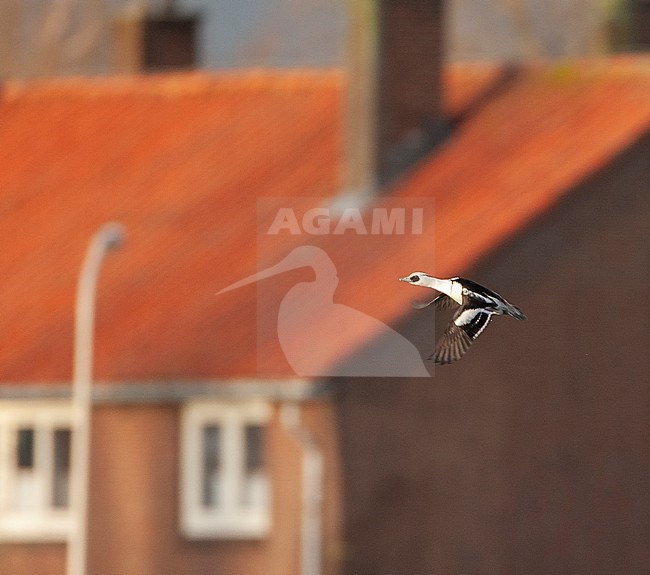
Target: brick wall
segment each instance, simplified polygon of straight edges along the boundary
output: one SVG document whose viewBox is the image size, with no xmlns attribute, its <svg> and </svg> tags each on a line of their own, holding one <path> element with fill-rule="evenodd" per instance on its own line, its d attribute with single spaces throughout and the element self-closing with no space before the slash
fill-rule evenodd
<svg viewBox="0 0 650 575">
<path fill-rule="evenodd" d="M 647 236 L 650 202 L 647 195 L 649 136 L 577 188 L 561 204 L 481 262 L 475 269 L 458 271 L 503 294 L 528 314 L 527 323 L 497 317 L 460 363 L 438 368 L 431 380 L 346 380 L 340 385 L 340 425 L 348 567 L 345 572 L 356 575 L 496 573 L 528 575 L 614 573 L 634 575 L 650 571 L 650 474 L 648 381 L 650 370 L 647 342 L 650 336 L 647 319 L 649 274 Z M 434 347 L 434 313 L 417 314 L 398 328 L 425 351 Z M 440 334 L 450 316 L 436 313 L 435 328 Z"/>
</svg>

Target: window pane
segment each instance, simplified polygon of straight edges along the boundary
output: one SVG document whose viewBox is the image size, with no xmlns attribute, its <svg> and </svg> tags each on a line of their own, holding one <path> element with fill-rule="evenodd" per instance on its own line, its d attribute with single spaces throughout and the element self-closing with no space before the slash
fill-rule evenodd
<svg viewBox="0 0 650 575">
<path fill-rule="evenodd" d="M 71 439 L 71 433 L 69 429 L 56 429 L 54 432 L 54 459 L 53 478 L 52 505 L 55 507 L 68 507 L 69 487 L 70 455 Z"/>
<path fill-rule="evenodd" d="M 16 465 L 18 469 L 29 469 L 33 467 L 34 463 L 34 429 L 29 428 L 18 429 L 17 435 L 16 456 Z"/>
<path fill-rule="evenodd" d="M 249 425 L 245 427 L 246 470 L 246 475 L 262 469 L 263 465 L 263 427 L 259 425 Z"/>
<path fill-rule="evenodd" d="M 242 506 L 261 510 L 266 508 L 268 504 L 268 481 L 264 466 L 264 428 L 259 425 L 247 425 L 244 430 L 245 450 L 245 464 L 241 494 L 241 502 Z"/>
<path fill-rule="evenodd" d="M 38 505 L 36 474 L 34 457 L 35 451 L 35 430 L 32 428 L 17 429 L 16 436 L 15 471 L 13 495 L 11 499 L 11 506 L 17 510 L 25 511 L 34 509 Z"/>
<path fill-rule="evenodd" d="M 202 493 L 202 504 L 206 507 L 215 507 L 219 505 L 220 501 L 221 461 L 221 448 L 220 443 L 221 429 L 217 426 L 205 426 L 203 429 L 203 470 Z"/>
</svg>

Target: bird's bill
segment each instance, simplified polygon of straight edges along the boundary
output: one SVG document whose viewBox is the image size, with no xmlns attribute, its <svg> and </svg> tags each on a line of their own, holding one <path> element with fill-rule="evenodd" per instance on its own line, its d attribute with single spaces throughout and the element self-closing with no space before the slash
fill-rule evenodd
<svg viewBox="0 0 650 575">
<path fill-rule="evenodd" d="M 409 277 L 402 277 L 397 279 L 399 279 L 399 281 L 408 282 L 406 283 L 411 283 Z"/>
<path fill-rule="evenodd" d="M 236 282 L 224 288 L 216 293 L 216 296 L 227 292 L 267 278 L 288 271 L 295 266 L 287 265 L 283 262 L 272 266 Z"/>
</svg>

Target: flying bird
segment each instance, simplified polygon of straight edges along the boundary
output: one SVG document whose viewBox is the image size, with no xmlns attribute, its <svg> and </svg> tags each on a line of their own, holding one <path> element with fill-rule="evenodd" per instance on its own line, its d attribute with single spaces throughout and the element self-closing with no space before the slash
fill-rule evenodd
<svg viewBox="0 0 650 575">
<path fill-rule="evenodd" d="M 511 304 L 497 293 L 470 280 L 458 277 L 447 279 L 439 279 L 422 272 L 414 272 L 407 276 L 398 279 L 401 281 L 435 290 L 441 293 L 431 301 L 412 304 L 417 309 L 423 309 L 431 305 L 436 309 L 451 309 L 459 306 L 444 333 L 437 343 L 434 352 L 429 358 L 442 365 L 459 360 L 488 325 L 492 315 L 509 315 L 519 320 L 527 319 L 524 313 L 517 307 Z"/>
</svg>

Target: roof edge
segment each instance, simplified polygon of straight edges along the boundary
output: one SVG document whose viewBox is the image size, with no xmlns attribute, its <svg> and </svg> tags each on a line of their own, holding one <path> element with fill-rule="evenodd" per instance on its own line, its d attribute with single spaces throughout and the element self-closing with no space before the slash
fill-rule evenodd
<svg viewBox="0 0 650 575">
<path fill-rule="evenodd" d="M 190 400 L 203 399 L 217 399 L 227 401 L 262 399 L 274 401 L 300 402 L 326 399 L 330 397 L 332 390 L 331 384 L 325 381 L 296 378 L 278 379 L 249 379 L 235 378 L 237 379 L 110 382 L 102 381 L 93 385 L 92 400 L 94 404 L 137 404 L 160 403 L 179 403 Z M 49 400 L 72 399 L 72 385 L 67 383 L 24 382 L 26 383 L 7 383 L 0 386 L 0 401 L 15 400 Z"/>
</svg>

